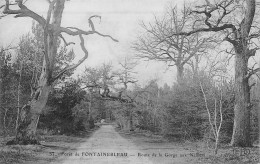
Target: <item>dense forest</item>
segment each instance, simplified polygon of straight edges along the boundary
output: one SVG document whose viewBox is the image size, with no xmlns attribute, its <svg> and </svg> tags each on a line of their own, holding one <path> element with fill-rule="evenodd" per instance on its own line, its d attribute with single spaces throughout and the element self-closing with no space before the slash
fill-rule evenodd
<svg viewBox="0 0 260 164">
<path fill-rule="evenodd" d="M 51 135 L 57 134 L 74 135 L 92 128 L 103 119 L 109 122 L 114 122 L 119 129 L 130 131 L 141 131 L 154 134 L 161 135 L 171 141 L 194 141 L 199 140 L 216 143 L 216 150 L 220 143 L 229 144 L 233 146 L 250 147 L 259 140 L 260 76 L 259 69 L 259 4 L 254 0 L 242 0 L 200 1 L 196 6 L 188 3 L 180 7 L 167 6 L 163 15 L 155 15 L 153 20 L 149 22 L 143 21 L 139 26 L 142 32 L 130 46 L 135 53 L 132 57 L 127 57 L 115 66 L 111 63 L 103 63 L 96 67 L 85 66 L 81 74 L 75 77 L 74 70 L 89 57 L 88 51 L 84 45 L 84 39 L 89 35 L 97 35 L 111 42 L 119 42 L 112 36 L 97 32 L 91 19 L 100 19 L 96 15 L 89 18 L 90 27 L 86 31 L 75 27 L 62 27 L 61 22 L 65 0 L 58 0 L 48 1 L 50 6 L 46 18 L 42 17 L 26 7 L 22 0 L 18 0 L 13 4 L 7 0 L 1 7 L 3 14 L 0 19 L 14 19 L 8 15 L 13 15 L 18 19 L 22 17 L 29 17 L 33 19 L 30 32 L 22 35 L 17 45 L 1 46 L 0 54 L 0 136 L 15 136 L 8 144 L 38 144 L 37 136 L 46 134 Z M 148 60 L 163 63 L 176 72 L 176 81 L 161 86 L 156 78 L 143 84 L 136 78 L 138 73 L 137 66 Z M 72 64 L 77 55 L 71 46 L 76 43 L 67 42 L 62 34 L 70 35 L 79 38 L 81 48 L 85 56 L 76 63 Z M 13 5 L 19 8 L 12 9 Z"/>
</svg>

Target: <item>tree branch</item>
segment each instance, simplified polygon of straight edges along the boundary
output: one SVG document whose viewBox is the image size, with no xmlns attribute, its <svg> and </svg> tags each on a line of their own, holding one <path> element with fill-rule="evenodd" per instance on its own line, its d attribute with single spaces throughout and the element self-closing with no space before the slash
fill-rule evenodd
<svg viewBox="0 0 260 164">
<path fill-rule="evenodd" d="M 11 10 L 8 6 L 12 4 L 9 4 L 9 0 L 5 0 L 6 2 L 5 8 L 3 12 L 5 14 L 15 14 L 15 18 L 22 17 L 30 17 L 37 21 L 40 24 L 44 27 L 46 21 L 45 20 L 45 19 L 29 9 L 24 5 L 23 4 L 21 0 L 17 1 L 19 2 L 17 3 L 20 9 L 18 10 Z"/>
<path fill-rule="evenodd" d="M 63 41 L 65 45 L 65 46 L 69 46 L 70 44 L 74 44 L 75 46 L 75 43 L 73 42 L 67 42 L 63 36 L 62 35 L 61 33 L 59 36 Z"/>
<path fill-rule="evenodd" d="M 92 31 L 96 31 L 93 23 L 91 19 L 94 18 L 99 18 L 101 21 L 101 16 L 95 15 L 91 16 L 88 20 L 90 28 L 91 26 Z"/>
<path fill-rule="evenodd" d="M 253 56 L 255 56 L 256 52 L 259 48 L 254 48 L 250 50 L 247 52 L 248 59 L 249 58 Z"/>
<path fill-rule="evenodd" d="M 167 36 L 167 38 L 172 37 L 175 35 L 184 35 L 188 36 L 194 34 L 194 33 L 203 32 L 216 32 L 221 31 L 225 29 L 232 29 L 232 31 L 236 31 L 236 27 L 232 24 L 225 24 L 223 25 L 218 27 L 206 28 L 195 29 L 195 30 L 188 32 L 181 32 L 177 34 L 173 34 L 169 36 Z"/>
<path fill-rule="evenodd" d="M 101 97 L 104 98 L 108 98 L 106 100 L 118 101 L 124 103 L 133 103 L 133 100 L 130 99 L 130 100 L 120 97 L 116 96 L 112 96 L 108 94 L 106 95 L 102 95 L 101 93 Z"/>
<path fill-rule="evenodd" d="M 75 64 L 69 66 L 65 68 L 59 73 L 58 73 L 56 77 L 52 78 L 51 82 L 52 82 L 59 78 L 66 72 L 70 70 L 72 70 L 76 68 L 87 59 L 88 55 L 88 52 L 86 48 L 85 47 L 84 43 L 84 39 L 82 35 L 80 33 L 79 37 L 81 41 L 80 46 L 81 44 L 81 49 L 82 49 L 84 53 L 84 57 L 81 59 Z"/>
<path fill-rule="evenodd" d="M 248 73 L 246 77 L 248 79 L 253 75 L 257 73 L 258 72 L 260 72 L 260 68 L 257 68 L 253 70 Z"/>
<path fill-rule="evenodd" d="M 103 37 L 108 37 L 113 40 L 113 41 L 118 42 L 118 40 L 113 38 L 112 36 L 108 35 L 102 34 L 96 31 L 85 31 L 75 27 L 71 27 L 63 28 L 65 27 L 60 27 L 59 31 L 62 33 L 63 31 L 64 33 L 74 36 L 83 34 L 81 35 L 88 35 L 95 34 L 99 35 Z M 69 29 L 77 30 L 75 31 L 73 31 Z"/>
<path fill-rule="evenodd" d="M 237 41 L 234 40 L 227 36 L 224 38 L 224 40 L 229 42 L 234 46 L 238 45 L 237 44 Z"/>
<path fill-rule="evenodd" d="M 56 1 L 57 0 L 55 0 L 50 4 L 47 17 L 47 20 L 37 14 L 29 9 L 24 5 L 21 2 L 23 1 L 19 0 L 18 6 L 21 8 L 18 10 L 13 10 L 9 9 L 9 0 L 4 0 L 6 1 L 5 8 L 3 12 L 5 14 L 14 14 L 15 16 L 15 18 L 22 17 L 30 17 L 38 22 L 43 28 L 46 26 L 46 22 L 48 22 L 49 21 L 51 16 L 51 12 L 53 8 L 53 6 Z M 91 18 L 98 17 L 100 18 L 100 16 L 94 15 L 89 18 L 90 25 L 92 28 L 93 26 L 92 31 L 85 31 L 75 27 L 66 27 L 68 28 L 62 27 L 56 27 L 57 33 L 61 33 L 63 32 L 68 34 L 74 36 L 82 34 L 85 35 L 96 34 L 104 37 L 108 37 L 112 39 L 113 41 L 118 42 L 118 41 L 119 40 L 115 39 L 109 35 L 106 35 L 95 31 L 93 23 L 91 20 Z M 54 27 L 49 27 L 52 28 Z M 69 30 L 72 29 L 74 30 Z M 75 30 L 77 31 L 72 31 Z"/>
<path fill-rule="evenodd" d="M 225 16 L 226 16 L 231 13 L 232 10 L 233 11 L 235 7 L 234 7 L 231 11 L 227 11 L 227 7 L 228 7 L 232 4 L 234 0 L 229 0 L 231 1 L 220 1 L 219 3 L 213 4 L 209 3 L 207 0 L 205 5 L 197 6 L 197 8 L 204 8 L 203 10 L 199 11 L 195 10 L 190 12 L 190 14 L 194 13 L 198 14 L 202 14 L 205 15 L 204 24 L 208 27 L 195 29 L 188 32 L 183 32 L 175 34 L 173 34 L 167 37 L 167 38 L 171 37 L 175 35 L 184 35 L 188 36 L 199 32 L 216 32 L 221 31 L 227 29 L 231 29 L 234 34 L 236 32 L 236 28 L 235 25 L 227 23 L 220 26 L 218 25 L 221 23 Z M 222 11 L 219 11 L 220 15 L 219 17 L 214 23 L 209 21 L 212 16 L 212 13 L 216 11 L 216 10 L 221 10 L 221 9 L 223 10 L 221 14 L 220 12 Z M 193 28 L 195 25 L 194 23 Z M 195 22 L 197 22 L 196 20 Z"/>
</svg>

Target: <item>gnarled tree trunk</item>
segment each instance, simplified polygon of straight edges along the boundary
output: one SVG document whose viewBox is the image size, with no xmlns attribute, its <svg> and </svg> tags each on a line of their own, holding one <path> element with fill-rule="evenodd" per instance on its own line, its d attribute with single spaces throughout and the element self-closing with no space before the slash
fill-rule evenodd
<svg viewBox="0 0 260 164">
<path fill-rule="evenodd" d="M 246 55 L 245 54 L 237 53 L 235 57 L 235 101 L 234 116 L 235 114 L 234 121 L 233 132 L 231 144 L 232 146 L 236 146 L 247 147 L 251 146 L 250 137 L 250 107 L 251 109 L 250 100 L 250 91 L 248 82 L 247 71 L 248 60 Z"/>
<path fill-rule="evenodd" d="M 258 113 L 258 140 L 260 140 L 260 85 L 258 85 L 258 102 L 259 100 L 258 107 L 258 111 L 257 109 Z M 260 84 L 260 79 L 258 79 L 258 80 Z M 259 60 L 259 64 L 260 66 L 260 62 Z"/>
<path fill-rule="evenodd" d="M 17 129 L 16 136 L 14 140 L 8 142 L 7 144 L 26 144 L 24 145 L 31 144 L 39 144 L 39 143 L 36 137 L 36 131 L 40 114 L 41 114 L 45 107 L 48 99 L 49 94 L 51 90 L 51 85 L 48 81 L 46 69 L 46 64 L 44 64 L 40 78 L 38 84 L 38 88 L 35 92 L 30 102 L 22 108 L 20 115 L 19 125 Z"/>
<path fill-rule="evenodd" d="M 44 30 L 44 45 L 45 51 L 44 53 L 45 57 L 43 63 L 41 75 L 39 80 L 37 88 L 30 102 L 25 106 L 21 110 L 19 124 L 17 129 L 16 136 L 14 140 L 8 142 L 7 144 L 39 144 L 39 143 L 36 137 L 36 131 L 40 115 L 44 109 L 46 105 L 52 86 L 51 86 L 53 81 L 52 76 L 55 62 L 55 58 L 57 53 L 58 37 L 57 27 L 60 27 L 62 15 L 64 7 L 65 0 L 57 0 L 56 4 L 52 12 L 53 14 L 51 22 L 52 27 L 51 29 L 49 25 L 45 25 Z"/>
<path fill-rule="evenodd" d="M 4 109 L 2 107 L 3 103 L 2 102 L 3 97 L 2 94 L 3 96 L 2 81 L 2 67 L 4 64 L 3 55 L 2 57 L 3 53 L 3 50 L 0 50 L 0 135 L 1 137 L 3 130 L 4 132 Z"/>
<path fill-rule="evenodd" d="M 250 88 L 248 83 L 248 79 L 250 78 L 248 71 L 248 59 L 256 52 L 249 49 L 248 40 L 249 35 L 252 25 L 255 13 L 255 6 L 256 8 L 255 0 L 246 0 L 246 10 L 244 18 L 240 25 L 241 29 L 240 33 L 241 37 L 236 39 L 240 39 L 233 44 L 236 53 L 235 58 L 235 102 L 234 115 L 235 113 L 234 120 L 233 133 L 231 143 L 232 146 L 247 147 L 253 146 L 250 139 L 250 111 L 251 107 L 250 98 Z"/>
</svg>

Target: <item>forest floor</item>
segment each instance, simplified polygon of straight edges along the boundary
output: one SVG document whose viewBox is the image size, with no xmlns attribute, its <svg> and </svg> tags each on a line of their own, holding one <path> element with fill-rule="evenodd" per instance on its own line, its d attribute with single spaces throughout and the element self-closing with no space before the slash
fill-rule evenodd
<svg viewBox="0 0 260 164">
<path fill-rule="evenodd" d="M 41 145 L 33 145 L 21 146 L 17 145 L 9 146 L 3 145 L 4 141 L 0 139 L 0 164 L 13 164 L 17 163 L 32 164 L 81 164 L 79 163 L 99 164 L 103 163 L 110 164 L 114 164 L 118 163 L 122 164 L 126 163 L 141 164 L 160 164 L 194 164 L 198 163 L 205 164 L 209 163 L 216 164 L 228 163 L 226 164 L 254 163 L 259 164 L 259 148 L 249 148 L 243 149 L 237 148 L 233 148 L 226 146 L 222 146 L 217 156 L 213 156 L 213 150 L 208 148 L 208 146 L 202 142 L 170 142 L 164 139 L 160 136 L 142 132 L 130 132 L 115 130 L 115 127 L 111 125 L 102 125 L 99 129 L 92 133 L 88 133 L 81 137 L 76 137 L 60 135 L 52 136 L 44 136 L 41 141 Z"/>
</svg>

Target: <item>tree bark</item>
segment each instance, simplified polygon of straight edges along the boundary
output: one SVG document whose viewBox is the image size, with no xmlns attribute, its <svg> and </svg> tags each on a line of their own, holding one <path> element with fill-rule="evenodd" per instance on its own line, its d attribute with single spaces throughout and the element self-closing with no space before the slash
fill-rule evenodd
<svg viewBox="0 0 260 164">
<path fill-rule="evenodd" d="M 183 80 L 184 68 L 182 64 L 176 64 L 177 68 L 177 83 L 180 84 L 184 81 Z"/>
<path fill-rule="evenodd" d="M 233 133 L 231 143 L 232 146 L 247 147 L 251 146 L 250 137 L 250 107 L 251 109 L 250 100 L 250 92 L 247 75 L 247 69 L 248 61 L 247 57 L 243 54 L 236 54 L 235 59 L 235 97 L 236 97 L 235 101 L 234 116 L 234 122 Z"/>
<path fill-rule="evenodd" d="M 3 96 L 1 95 L 3 95 L 2 80 L 2 67 L 4 64 L 3 55 L 2 57 L 3 53 L 3 50 L 1 50 L 0 53 L 0 136 L 1 136 L 4 130 L 4 109 L 2 108 L 3 104 L 2 102 L 3 98 Z"/>
<path fill-rule="evenodd" d="M 258 108 L 257 112 L 258 116 L 257 114 L 258 118 L 257 117 L 258 122 L 258 139 L 260 142 L 260 79 L 258 79 L 258 86 L 257 84 L 258 92 L 257 90 L 258 96 L 258 100 L 259 104 L 258 102 Z M 259 59 L 258 65 L 260 65 L 260 61 Z M 260 73 L 258 73 L 258 76 L 260 76 Z"/>
<path fill-rule="evenodd" d="M 42 70 L 41 76 L 38 83 L 38 88 L 35 92 L 32 99 L 28 104 L 23 107 L 20 113 L 19 125 L 18 126 L 15 139 L 11 141 L 7 142 L 7 145 L 12 144 L 20 144 L 24 145 L 31 144 L 39 144 L 39 143 L 36 137 L 36 131 L 40 114 L 41 114 L 44 109 L 48 99 L 49 94 L 51 90 L 51 86 L 48 82 L 48 79 L 46 73 L 46 64 L 44 64 Z"/>
<path fill-rule="evenodd" d="M 258 133 L 258 139 L 260 142 L 260 85 L 258 85 L 258 102 L 259 100 L 258 107 L 258 111 L 257 109 L 258 113 L 258 130 L 259 128 Z M 260 84 L 260 81 L 258 78 L 259 82 Z M 260 75 L 259 73 L 258 75 Z M 259 63 L 260 65 L 260 62 Z"/>
<path fill-rule="evenodd" d="M 241 31 L 239 40 L 234 45 L 233 43 L 236 54 L 235 57 L 235 101 L 234 116 L 234 120 L 233 133 L 231 143 L 232 146 L 245 147 L 251 147 L 252 145 L 250 138 L 250 111 L 251 107 L 250 98 L 250 88 L 248 82 L 250 77 L 248 73 L 248 60 L 251 56 L 247 39 L 249 35 L 255 13 L 255 6 L 256 8 L 255 0 L 247 0 L 245 10 L 246 8 L 245 16 L 241 24 Z"/>
<path fill-rule="evenodd" d="M 258 106 L 256 107 L 257 111 L 257 115 L 258 125 L 258 141 L 260 141 L 260 79 L 257 79 L 257 92 L 256 92 L 258 96 L 257 95 L 258 102 Z M 260 76 L 259 72 L 258 75 L 259 76 Z M 260 60 L 259 63 L 257 64 L 260 64 Z"/>
</svg>

